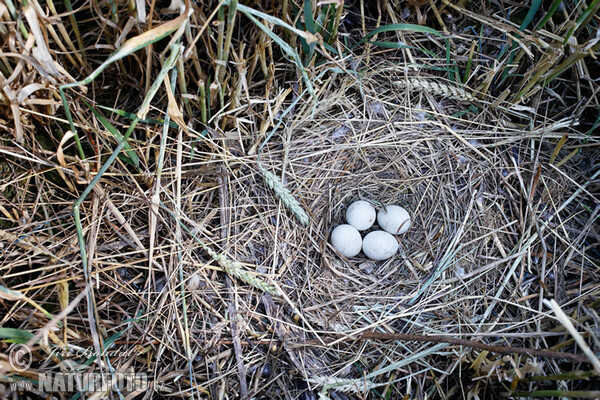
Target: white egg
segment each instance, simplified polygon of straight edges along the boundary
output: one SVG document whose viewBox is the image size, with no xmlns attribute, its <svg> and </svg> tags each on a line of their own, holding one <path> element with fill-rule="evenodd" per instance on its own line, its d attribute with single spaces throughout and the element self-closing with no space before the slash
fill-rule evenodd
<svg viewBox="0 0 600 400">
<path fill-rule="evenodd" d="M 372 260 L 384 260 L 393 256 L 397 251 L 399 246 L 396 238 L 387 232 L 381 231 L 373 231 L 366 235 L 364 239 L 362 248 L 365 255 Z"/>
<path fill-rule="evenodd" d="M 378 211 L 377 222 L 381 228 L 390 233 L 395 235 L 405 233 L 409 228 L 411 224 L 410 216 L 406 210 L 399 206 L 389 205 L 385 207 L 385 210 Z"/>
<path fill-rule="evenodd" d="M 354 257 L 361 251 L 362 243 L 362 239 L 358 230 L 350 225 L 344 224 L 336 227 L 331 234 L 331 243 L 340 253 L 347 257 Z"/>
<path fill-rule="evenodd" d="M 363 231 L 370 228 L 374 223 L 376 219 L 376 212 L 373 206 L 366 201 L 360 200 L 351 204 L 348 208 L 346 212 L 346 219 L 349 224 L 355 227 L 358 231 Z"/>
</svg>

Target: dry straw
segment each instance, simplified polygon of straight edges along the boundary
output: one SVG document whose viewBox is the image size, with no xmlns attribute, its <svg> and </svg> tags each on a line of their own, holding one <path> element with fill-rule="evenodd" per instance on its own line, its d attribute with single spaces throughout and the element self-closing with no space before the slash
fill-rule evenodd
<svg viewBox="0 0 600 400">
<path fill-rule="evenodd" d="M 4 339 L 40 337 L 57 347 L 99 347 L 113 336 L 120 351 L 105 355 L 89 367 L 164 370 L 164 379 L 147 393 L 159 397 L 205 397 L 223 392 L 239 398 L 278 397 L 285 392 L 297 397 L 345 398 L 453 397 L 494 393 L 501 397 L 532 397 L 509 389 L 507 377 L 518 391 L 544 389 L 547 397 L 599 398 L 592 381 L 597 372 L 583 361 L 585 345 L 594 351 L 598 284 L 594 237 L 597 172 L 598 140 L 577 122 L 598 103 L 598 81 L 553 79 L 568 68 L 581 77 L 588 73 L 572 67 L 600 46 L 590 34 L 600 2 L 584 6 L 564 1 L 566 13 L 560 12 L 522 30 L 503 21 L 498 3 L 481 10 L 474 2 L 447 28 L 434 1 L 420 8 L 426 20 L 439 19 L 444 34 L 420 25 L 413 14 L 403 24 L 394 7 L 361 9 L 362 21 L 341 17 L 345 10 L 332 2 L 283 2 L 278 9 L 263 1 L 247 6 L 231 1 L 189 2 L 179 17 L 160 9 L 135 10 L 143 2 L 110 2 L 109 23 L 85 10 L 44 8 L 35 1 L 0 3 L 0 29 L 16 39 L 4 42 L 0 59 L 0 102 L 6 145 L 2 146 L 0 197 L 0 298 L 9 303 L 2 318 Z M 401 251 L 387 263 L 340 259 L 328 246 L 328 231 L 341 220 L 343 206 L 357 195 L 405 205 L 414 217 L 413 229 L 400 239 Z M 229 283 L 209 279 L 188 294 L 184 283 L 197 274 L 178 259 L 182 251 L 201 252 L 203 261 L 224 272 L 245 289 L 233 294 Z M 69 218 L 53 219 L 73 202 L 75 180 L 87 169 L 95 180 L 78 204 L 77 220 L 86 268 L 82 268 L 73 246 L 78 230 Z M 267 203 L 271 191 L 255 185 L 261 178 L 295 217 L 310 228 L 301 232 Z M 543 362 L 532 377 L 528 361 L 551 345 L 577 362 Z M 215 151 L 213 130 L 240 139 L 241 151 Z M 179 219 L 207 232 L 220 232 L 221 247 L 207 235 L 180 235 Z M 545 298 L 555 298 L 571 324 L 558 320 L 544 307 Z M 161 68 L 177 68 L 177 79 L 165 95 Z M 156 211 L 157 200 L 168 198 L 176 223 Z M 432 336 L 426 340 L 456 338 L 443 349 L 409 338 Z M 138 155 L 133 169 L 114 156 L 116 141 L 123 155 Z M 198 123 L 207 128 L 206 140 L 184 134 Z M 265 146 L 283 125 L 290 138 Z M 178 41 L 185 53 L 169 53 L 165 40 Z M 149 24 L 126 24 L 130 15 L 141 17 L 146 12 Z M 28 379 L 34 369 L 7 377 L 14 381 Z M 538 11 L 529 13 L 537 21 L 548 8 L 543 1 Z M 74 83 L 81 70 L 98 76 Z M 256 153 L 244 151 L 254 146 L 273 127 Z M 174 105 L 184 114 L 169 124 Z M 93 43 L 119 43 L 130 37 L 118 49 Z M 462 29 L 472 24 L 479 34 L 475 37 Z M 253 264 L 270 270 L 267 276 L 257 273 Z M 155 183 L 140 181 L 138 168 Z M 144 81 L 139 91 L 121 90 Z M 583 51 L 569 51 L 575 39 Z M 526 352 L 501 354 L 508 347 Z M 102 119 L 91 107 L 108 111 Z M 56 148 L 66 149 L 57 164 Z M 135 348 L 150 349 L 141 358 Z M 63 32 L 73 32 L 72 45 Z M 489 107 L 464 107 L 466 102 Z"/>
<path fill-rule="evenodd" d="M 266 282 L 244 269 L 243 265 L 239 262 L 231 259 L 225 255 L 217 253 L 213 249 L 200 239 L 181 221 L 175 216 L 173 212 L 165 208 L 171 217 L 175 219 L 184 230 L 189 233 L 208 255 L 221 266 L 228 275 L 235 277 L 244 282 L 264 292 L 274 295 L 279 295 L 279 292 L 276 287 Z"/>
</svg>

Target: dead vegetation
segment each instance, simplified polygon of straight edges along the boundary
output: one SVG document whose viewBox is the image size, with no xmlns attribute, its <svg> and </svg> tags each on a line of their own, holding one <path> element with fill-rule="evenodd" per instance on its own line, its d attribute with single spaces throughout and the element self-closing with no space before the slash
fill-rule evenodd
<svg viewBox="0 0 600 400">
<path fill-rule="evenodd" d="M 7 1 L 0 5 L 0 125 L 2 129 L 0 199 L 0 351 L 2 395 L 29 398 L 271 398 L 294 399 L 564 397 L 598 398 L 599 348 L 598 150 L 597 19 L 598 1 L 586 5 L 564 2 L 519 7 L 512 3 L 382 2 L 265 2 L 75 2 Z M 345 207 L 358 198 L 404 205 L 412 214 L 413 226 L 400 240 L 400 253 L 384 263 L 340 256 L 328 243 L 330 231 L 342 220 Z M 46 391 L 39 388 L 40 373 L 82 371 L 148 373 L 150 388 L 139 391 Z M 14 364 L 14 344 L 28 344 L 33 350 L 29 369 Z"/>
</svg>

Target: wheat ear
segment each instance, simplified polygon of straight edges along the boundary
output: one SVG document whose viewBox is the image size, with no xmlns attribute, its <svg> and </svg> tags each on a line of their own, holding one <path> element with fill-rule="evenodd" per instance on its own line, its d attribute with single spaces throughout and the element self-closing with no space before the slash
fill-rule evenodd
<svg viewBox="0 0 600 400">
<path fill-rule="evenodd" d="M 464 100 L 474 102 L 478 100 L 473 95 L 462 88 L 458 87 L 435 82 L 432 80 L 411 77 L 400 81 L 395 81 L 394 84 L 404 88 L 424 91 L 429 93 L 436 94 L 449 98 L 453 98 L 459 100 Z"/>
<path fill-rule="evenodd" d="M 276 287 L 266 282 L 254 275 L 244 269 L 241 263 L 230 259 L 226 256 L 222 254 L 218 254 L 211 250 L 210 256 L 222 266 L 228 275 L 233 276 L 246 283 L 264 292 L 274 295 L 278 295 L 279 293 Z"/>
<path fill-rule="evenodd" d="M 197 239 L 198 242 L 204 250 L 208 253 L 210 257 L 220 265 L 228 275 L 235 277 L 244 282 L 258 289 L 273 295 L 278 295 L 279 293 L 276 287 L 267 283 L 258 277 L 245 270 L 240 262 L 232 260 L 225 255 L 217 253 L 203 242 Z"/>
<path fill-rule="evenodd" d="M 309 222 L 309 218 L 298 201 L 290 192 L 276 175 L 266 170 L 263 166 L 259 164 L 258 167 L 267 186 L 273 190 L 278 198 L 280 198 L 284 204 L 303 226 L 307 226 Z"/>
<path fill-rule="evenodd" d="M 373 386 L 372 382 L 361 378 L 359 379 L 346 379 L 328 376 L 312 376 L 307 380 L 318 387 L 323 387 L 319 394 L 319 399 L 322 400 L 330 399 L 327 395 L 327 391 L 334 389 L 337 391 L 348 393 L 363 393 L 370 390 Z"/>
</svg>

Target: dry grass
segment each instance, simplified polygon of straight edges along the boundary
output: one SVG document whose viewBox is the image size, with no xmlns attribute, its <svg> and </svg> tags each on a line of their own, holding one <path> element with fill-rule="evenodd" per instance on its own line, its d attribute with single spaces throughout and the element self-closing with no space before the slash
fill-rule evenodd
<svg viewBox="0 0 600 400">
<path fill-rule="evenodd" d="M 37 380 L 42 371 L 67 371 L 88 361 L 94 371 L 146 372 L 150 375 L 151 389 L 128 397 L 259 398 L 436 398 L 532 396 L 595 397 L 599 350 L 598 142 L 589 112 L 598 106 L 598 89 L 578 48 L 568 65 L 546 43 L 558 44 L 571 33 L 595 52 L 592 37 L 585 36 L 585 10 L 573 11 L 564 24 L 526 32 L 499 17 L 501 11 L 469 10 L 443 3 L 409 7 L 405 17 L 395 7 L 351 6 L 344 13 L 312 3 L 313 17 L 324 16 L 340 34 L 310 48 L 315 32 L 300 5 L 285 1 L 280 8 L 217 7 L 216 3 L 196 5 L 188 20 L 181 16 L 168 30 L 185 45 L 172 70 L 165 67 L 168 38 L 150 43 L 111 64 L 87 86 L 68 85 L 91 74 L 126 39 L 178 17 L 155 3 L 143 30 L 123 4 L 112 14 L 108 2 L 81 8 L 69 16 L 47 3 L 21 6 L 27 25 L 0 4 L 1 28 L 10 34 L 0 55 L 0 124 L 2 128 L 0 199 L 0 352 L 0 395 L 17 396 L 12 382 Z M 378 204 L 400 203 L 413 215 L 411 230 L 400 238 L 400 252 L 385 263 L 339 256 L 328 242 L 330 231 L 342 221 L 346 206 L 360 197 Z M 9 362 L 10 342 L 29 343 L 35 350 L 31 369 L 19 372 Z M 399 22 L 436 26 L 449 36 L 400 27 L 368 36 L 376 27 Z M 100 179 L 79 207 L 83 239 L 79 244 L 72 206 L 94 177 Z M 101 173 L 120 138 L 113 131 L 130 136 L 124 154 Z M 308 68 L 299 71 L 276 37 L 295 50 Z M 508 36 L 518 43 L 509 60 L 498 55 Z M 496 31 L 476 37 L 463 29 L 471 22 Z M 73 125 L 61 104 L 59 86 L 64 84 Z M 41 24 L 47 6 L 58 26 Z M 47 55 L 57 62 L 46 68 L 35 59 Z M 561 74 L 564 70 L 581 79 L 575 87 Z M 305 32 L 299 36 L 277 21 L 285 21 Z M 32 388 L 20 396 L 41 397 L 48 395 Z M 73 352 L 63 360 L 51 354 L 58 349 Z M 94 360 L 80 351 L 102 352 L 109 351 Z M 119 397 L 114 393 L 83 394 L 87 397 Z M 261 20 L 266 31 L 248 19 L 248 13 Z M 351 52 L 344 46 L 362 43 Z M 342 57 L 331 50 L 348 50 Z"/>
</svg>

